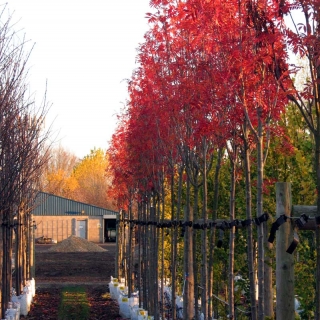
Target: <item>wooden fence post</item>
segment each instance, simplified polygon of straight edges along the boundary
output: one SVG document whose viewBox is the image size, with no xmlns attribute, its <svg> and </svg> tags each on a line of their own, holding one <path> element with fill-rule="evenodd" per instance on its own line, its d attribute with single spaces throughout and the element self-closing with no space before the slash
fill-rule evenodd
<svg viewBox="0 0 320 320">
<path fill-rule="evenodd" d="M 293 239 L 293 229 L 291 220 L 281 225 L 277 231 L 276 242 L 276 318 L 283 320 L 290 320 L 294 319 L 295 312 L 294 299 L 294 255 L 286 252 Z M 291 216 L 292 201 L 291 196 L 291 184 L 286 182 L 276 183 L 276 216 L 277 218 L 282 215 Z"/>
</svg>

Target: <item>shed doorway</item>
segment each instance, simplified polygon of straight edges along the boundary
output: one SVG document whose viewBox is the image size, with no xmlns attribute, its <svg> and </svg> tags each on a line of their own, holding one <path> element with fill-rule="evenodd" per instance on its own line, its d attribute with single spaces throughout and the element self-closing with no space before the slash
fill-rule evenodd
<svg viewBox="0 0 320 320">
<path fill-rule="evenodd" d="M 78 237 L 86 239 L 87 237 L 86 231 L 87 229 L 87 221 L 85 220 L 78 220 L 77 223 L 77 235 Z"/>
<path fill-rule="evenodd" d="M 116 242 L 116 219 L 104 219 L 104 228 L 105 242 Z"/>
</svg>

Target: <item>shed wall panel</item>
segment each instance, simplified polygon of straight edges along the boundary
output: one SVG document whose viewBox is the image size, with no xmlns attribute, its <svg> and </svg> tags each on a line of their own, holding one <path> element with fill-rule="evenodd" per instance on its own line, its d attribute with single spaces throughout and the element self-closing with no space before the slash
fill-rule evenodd
<svg viewBox="0 0 320 320">
<path fill-rule="evenodd" d="M 76 223 L 76 221 L 83 220 L 87 220 L 87 228 L 86 232 L 87 240 L 98 243 L 103 243 L 103 232 L 102 227 L 103 221 L 102 217 L 98 216 L 71 216 L 67 215 L 55 216 L 38 216 L 34 215 L 33 219 L 36 225 L 35 236 L 37 238 L 42 236 L 49 237 L 55 239 L 59 242 L 67 238 L 72 235 L 76 234 L 73 229 L 73 227 Z"/>
</svg>

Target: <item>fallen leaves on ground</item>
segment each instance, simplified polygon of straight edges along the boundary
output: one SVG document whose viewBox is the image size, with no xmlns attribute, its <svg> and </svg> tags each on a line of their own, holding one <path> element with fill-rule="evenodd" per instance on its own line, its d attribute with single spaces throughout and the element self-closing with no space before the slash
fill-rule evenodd
<svg viewBox="0 0 320 320">
<path fill-rule="evenodd" d="M 58 320 L 58 309 L 60 301 L 60 289 L 56 288 L 50 288 L 48 289 L 44 288 L 40 288 L 36 290 L 36 294 L 33 302 L 31 306 L 31 309 L 27 316 L 21 316 L 20 319 L 49 320 Z"/>
<path fill-rule="evenodd" d="M 119 308 L 117 302 L 111 299 L 108 289 L 108 283 L 110 280 L 110 276 L 114 274 L 116 247 L 115 243 L 107 243 L 102 246 L 104 250 L 83 252 L 50 252 L 48 249 L 53 246 L 47 245 L 36 245 L 35 257 L 36 259 L 36 279 L 36 294 L 29 313 L 26 317 L 21 316 L 20 320 L 59 320 L 58 313 L 61 296 L 61 291 L 69 282 L 86 288 L 87 298 L 90 304 L 90 318 L 87 320 L 123 320 L 119 314 Z"/>
<path fill-rule="evenodd" d="M 59 288 L 39 288 L 32 304 L 30 311 L 27 316 L 21 316 L 21 320 L 58 320 L 58 313 L 61 289 Z M 109 294 L 105 288 L 101 286 L 95 287 L 86 287 L 87 295 L 90 307 L 90 318 L 87 320 L 125 320 L 119 316 L 119 307 L 116 301 L 112 300 Z"/>
</svg>

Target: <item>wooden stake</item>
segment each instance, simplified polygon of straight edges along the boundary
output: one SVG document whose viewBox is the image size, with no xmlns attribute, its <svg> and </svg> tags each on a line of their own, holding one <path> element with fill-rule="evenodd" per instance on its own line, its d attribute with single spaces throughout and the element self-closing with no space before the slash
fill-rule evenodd
<svg viewBox="0 0 320 320">
<path fill-rule="evenodd" d="M 294 255 L 286 252 L 287 249 L 291 243 L 293 238 L 293 227 L 292 227 L 291 219 L 280 226 L 277 232 L 276 243 L 276 315 L 277 319 L 286 320 L 290 320 L 294 319 L 295 310 L 294 303 Z M 276 183 L 276 214 L 277 218 L 281 215 L 291 216 L 291 210 L 292 206 L 291 199 L 291 183 Z"/>
</svg>

